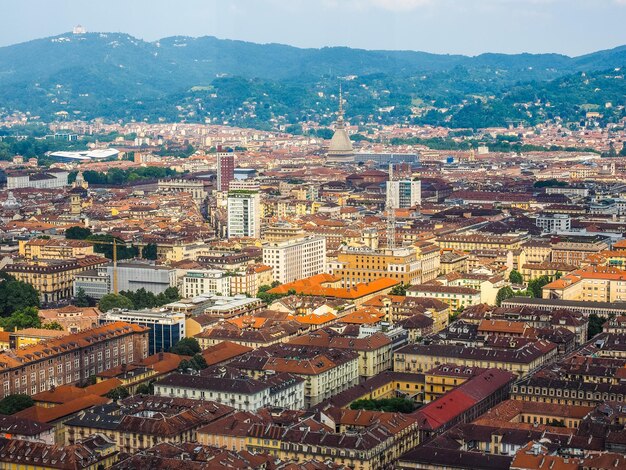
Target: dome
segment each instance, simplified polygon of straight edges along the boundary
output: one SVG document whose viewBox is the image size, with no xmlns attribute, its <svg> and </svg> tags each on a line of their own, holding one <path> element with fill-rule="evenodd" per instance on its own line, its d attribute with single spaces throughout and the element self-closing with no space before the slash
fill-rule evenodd
<svg viewBox="0 0 626 470">
<path fill-rule="evenodd" d="M 16 210 L 20 208 L 21 207 L 19 203 L 15 197 L 12 191 L 9 191 L 7 199 L 2 203 L 2 208 L 6 210 Z"/>
<path fill-rule="evenodd" d="M 346 131 L 343 116 L 342 95 L 340 89 L 339 102 L 339 113 L 334 134 L 333 134 L 327 154 L 327 161 L 336 163 L 345 162 L 354 162 L 354 153 L 352 143 Z"/>
<path fill-rule="evenodd" d="M 342 128 L 337 128 L 331 140 L 328 152 L 329 155 L 340 155 L 347 154 L 349 155 L 353 153 L 352 143 L 344 127 L 340 127 Z"/>
</svg>

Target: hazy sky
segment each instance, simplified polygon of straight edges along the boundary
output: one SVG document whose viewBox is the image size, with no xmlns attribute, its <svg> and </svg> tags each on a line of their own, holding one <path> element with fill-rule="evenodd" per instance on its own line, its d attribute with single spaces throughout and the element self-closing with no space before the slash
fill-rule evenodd
<svg viewBox="0 0 626 470">
<path fill-rule="evenodd" d="M 555 52 L 576 55 L 626 44 L 626 0 L 53 0 L 0 0 L 0 46 L 67 32 L 76 24 L 83 24 L 89 31 L 124 32 L 149 40 L 175 35 L 201 36 L 206 35 L 259 42 L 276 42 L 305 47 L 314 47 L 342 45 L 370 49 L 408 49 L 442 53 L 460 53 L 473 55 L 484 52 Z"/>
</svg>

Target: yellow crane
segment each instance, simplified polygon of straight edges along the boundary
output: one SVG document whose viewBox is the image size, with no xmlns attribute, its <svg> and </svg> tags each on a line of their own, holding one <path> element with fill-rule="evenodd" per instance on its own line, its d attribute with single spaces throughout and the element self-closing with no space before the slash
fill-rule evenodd
<svg viewBox="0 0 626 470">
<path fill-rule="evenodd" d="M 117 249 L 118 245 L 117 238 L 114 237 L 112 242 L 106 241 L 85 239 L 84 241 L 88 242 L 88 243 L 104 245 L 109 245 L 113 246 L 112 258 L 113 264 L 113 293 L 118 294 L 118 284 L 117 279 L 118 281 L 117 268 Z M 125 246 L 125 243 L 122 244 Z"/>
</svg>

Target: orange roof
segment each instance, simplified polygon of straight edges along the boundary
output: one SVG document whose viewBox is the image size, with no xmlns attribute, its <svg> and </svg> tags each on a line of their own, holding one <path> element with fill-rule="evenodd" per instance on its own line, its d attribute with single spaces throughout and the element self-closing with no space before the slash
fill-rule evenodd
<svg viewBox="0 0 626 470">
<path fill-rule="evenodd" d="M 478 331 L 496 332 L 509 333 L 514 333 L 523 334 L 528 327 L 527 323 L 519 322 L 514 322 L 506 320 L 489 320 L 483 319 L 480 323 L 478 327 Z"/>
<path fill-rule="evenodd" d="M 87 395 L 53 407 L 44 407 L 35 405 L 18 412 L 14 416 L 25 418 L 40 422 L 47 423 L 53 422 L 93 406 L 106 404 L 110 402 L 110 399 L 101 397 L 96 395 Z"/>
<path fill-rule="evenodd" d="M 250 351 L 252 351 L 252 348 L 228 341 L 223 341 L 204 350 L 201 353 L 205 360 L 209 366 L 218 364 L 241 355 Z"/>
<path fill-rule="evenodd" d="M 123 383 L 119 379 L 112 378 L 89 386 L 84 388 L 77 387 L 72 385 L 63 385 L 50 390 L 38 393 L 32 396 L 33 400 L 37 402 L 63 404 L 89 395 L 104 396 L 109 392 Z"/>
<path fill-rule="evenodd" d="M 343 317 L 341 320 L 343 323 L 356 324 L 375 324 L 379 322 L 384 318 L 384 314 L 378 310 L 370 307 L 371 308 L 363 308 L 350 313 Z"/>
<path fill-rule="evenodd" d="M 305 324 L 316 325 L 320 325 L 326 323 L 331 322 L 337 319 L 337 316 L 331 312 L 327 312 L 322 314 L 316 314 L 312 313 L 303 315 L 292 316 L 288 317 L 294 319 L 300 323 Z"/>
<path fill-rule="evenodd" d="M 340 279 L 328 274 L 320 274 L 315 276 L 285 284 L 275 287 L 267 292 L 271 294 L 286 294 L 291 290 L 295 290 L 296 293 L 306 295 L 313 295 L 353 300 L 391 288 L 401 283 L 399 281 L 388 278 L 380 278 L 368 283 L 361 283 L 349 288 L 344 288 L 326 287 L 324 284 L 337 282 Z"/>
<path fill-rule="evenodd" d="M 10 332 L 4 331 L 0 331 L 0 342 L 4 342 L 8 343 L 9 342 Z"/>
</svg>

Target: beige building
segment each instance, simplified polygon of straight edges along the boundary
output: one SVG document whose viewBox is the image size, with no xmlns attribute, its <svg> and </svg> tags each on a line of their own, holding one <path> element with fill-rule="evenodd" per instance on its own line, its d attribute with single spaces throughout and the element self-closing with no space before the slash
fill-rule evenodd
<svg viewBox="0 0 626 470">
<path fill-rule="evenodd" d="M 54 239 L 32 239 L 27 241 L 23 240 L 19 240 L 19 255 L 24 258 L 29 260 L 42 259 L 47 259 L 64 260 L 68 258 L 75 258 L 94 255 L 93 244 L 80 240 Z"/>
</svg>

